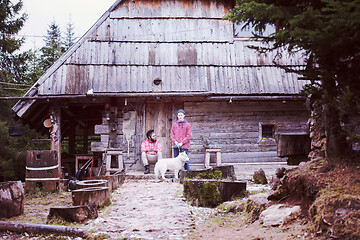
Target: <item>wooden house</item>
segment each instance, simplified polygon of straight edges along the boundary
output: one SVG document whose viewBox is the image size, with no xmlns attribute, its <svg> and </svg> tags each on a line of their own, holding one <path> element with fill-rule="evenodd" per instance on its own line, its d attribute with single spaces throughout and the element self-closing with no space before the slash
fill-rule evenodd
<svg viewBox="0 0 360 240">
<path fill-rule="evenodd" d="M 162 144 L 164 158 L 172 155 L 170 135 L 171 124 L 176 120 L 176 110 L 183 108 L 192 127 L 193 134 L 189 155 L 193 167 L 203 166 L 205 148 L 216 147 L 221 149 L 222 164 L 248 162 L 268 162 L 281 161 L 276 152 L 276 137 L 281 133 L 306 133 L 308 116 L 304 99 L 298 95 L 306 82 L 298 80 L 298 75 L 286 72 L 274 65 L 273 61 L 288 67 L 304 67 L 300 54 L 289 56 L 286 51 L 261 54 L 249 48 L 248 45 L 261 45 L 251 39 L 234 36 L 234 24 L 223 18 L 234 5 L 234 0 L 117 0 L 84 35 L 79 41 L 75 44 L 42 76 L 13 108 L 18 118 L 38 131 L 49 132 L 52 150 L 57 151 L 59 164 L 70 175 L 74 175 L 74 163 L 85 159 L 89 154 L 96 159 L 93 166 L 95 174 L 108 174 L 122 168 L 124 163 L 125 171 L 142 170 L 140 146 L 147 130 L 154 129 Z"/>
</svg>

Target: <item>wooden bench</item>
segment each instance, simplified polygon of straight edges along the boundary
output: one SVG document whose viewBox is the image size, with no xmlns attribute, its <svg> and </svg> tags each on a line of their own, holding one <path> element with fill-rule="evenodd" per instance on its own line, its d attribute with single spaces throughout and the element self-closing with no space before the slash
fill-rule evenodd
<svg viewBox="0 0 360 240">
<path fill-rule="evenodd" d="M 205 160 L 204 164 L 205 168 L 210 168 L 210 155 L 211 153 L 215 153 L 216 162 L 216 166 L 220 166 L 221 164 L 221 148 L 207 148 L 209 149 L 205 149 Z"/>
</svg>

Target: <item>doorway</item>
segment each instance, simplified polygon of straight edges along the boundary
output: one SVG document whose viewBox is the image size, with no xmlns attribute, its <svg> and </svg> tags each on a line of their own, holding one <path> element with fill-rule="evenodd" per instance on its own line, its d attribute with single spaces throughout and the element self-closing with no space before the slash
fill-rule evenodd
<svg viewBox="0 0 360 240">
<path fill-rule="evenodd" d="M 169 158 L 172 156 L 171 141 L 171 137 L 172 115 L 172 103 L 162 102 L 147 102 L 145 110 L 145 134 L 149 129 L 154 129 L 158 140 L 162 143 L 162 148 L 163 158 Z"/>
</svg>

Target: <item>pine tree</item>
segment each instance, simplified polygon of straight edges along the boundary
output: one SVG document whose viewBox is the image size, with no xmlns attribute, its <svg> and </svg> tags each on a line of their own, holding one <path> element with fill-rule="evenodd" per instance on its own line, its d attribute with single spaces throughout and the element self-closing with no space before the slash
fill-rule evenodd
<svg viewBox="0 0 360 240">
<path fill-rule="evenodd" d="M 25 91 L 32 82 L 29 66 L 29 52 L 20 52 L 20 48 L 25 39 L 20 39 L 15 36 L 22 28 L 26 19 L 26 14 L 19 15 L 23 5 L 21 0 L 14 4 L 9 0 L 0 0 L 0 95 L 19 95 Z M 39 134 L 29 130 L 28 128 L 24 128 L 25 135 L 17 138 L 9 136 L 9 127 L 14 126 L 13 116 L 11 106 L 16 102 L 0 101 L 0 181 L 19 180 L 25 180 L 26 150 L 34 147 L 31 139 L 38 138 Z M 39 147 L 44 149 L 44 146 Z"/>
<path fill-rule="evenodd" d="M 64 49 L 61 39 L 61 32 L 59 26 L 54 22 L 56 21 L 52 21 L 47 32 L 47 36 L 44 41 L 45 41 L 45 46 L 40 49 L 41 53 L 41 60 L 40 65 L 43 72 L 45 72 L 56 60 L 60 58 L 63 53 L 65 52 Z"/>
<path fill-rule="evenodd" d="M 15 35 L 20 31 L 23 26 L 26 19 L 26 14 L 19 15 L 22 8 L 23 4 L 21 0 L 18 3 L 14 4 L 9 0 L 2 0 L 0 3 L 0 73 L 1 84 L 0 85 L 0 95 L 4 95 L 5 90 L 7 95 L 13 94 L 12 88 L 8 87 L 7 83 L 13 84 L 20 83 L 26 83 L 28 79 L 26 73 L 26 69 L 27 53 L 19 53 L 19 50 L 25 39 L 18 39 Z"/>
<path fill-rule="evenodd" d="M 70 18 L 68 23 L 67 23 L 65 35 L 64 48 L 66 52 L 75 42 L 76 38 L 73 36 L 75 35 L 74 30 L 74 26 Z"/>
<path fill-rule="evenodd" d="M 44 71 L 42 70 L 40 64 L 41 60 L 39 49 L 32 49 L 27 52 L 29 58 L 27 63 L 28 65 L 28 71 L 29 79 L 30 79 L 32 83 L 34 83 L 40 78 Z"/>
<path fill-rule="evenodd" d="M 306 54 L 307 64 L 306 70 L 296 71 L 314 83 L 308 89 L 322 96 L 324 107 L 324 119 L 327 137 L 327 157 L 332 162 L 350 152 L 350 147 L 346 140 L 347 136 L 342 126 L 346 117 L 355 114 L 359 114 L 360 74 L 359 64 L 360 60 L 360 1 L 356 0 L 304 0 L 300 1 L 292 0 L 283 1 L 275 0 L 237 0 L 234 8 L 227 18 L 235 22 L 244 22 L 246 26 L 254 26 L 256 30 L 264 30 L 268 24 L 276 26 L 277 32 L 268 37 L 254 36 L 255 38 L 273 44 L 271 48 L 258 50 L 269 51 L 286 47 L 291 51 L 303 50 Z M 353 106 L 347 108 L 340 106 Z M 320 85 L 315 81 L 320 81 Z"/>
</svg>

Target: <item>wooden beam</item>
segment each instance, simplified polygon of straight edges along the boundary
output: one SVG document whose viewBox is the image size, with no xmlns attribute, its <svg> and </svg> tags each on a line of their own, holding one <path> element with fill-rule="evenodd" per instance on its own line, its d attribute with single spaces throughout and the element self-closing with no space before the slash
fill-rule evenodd
<svg viewBox="0 0 360 240">
<path fill-rule="evenodd" d="M 70 130 L 69 131 L 69 139 L 68 144 L 69 154 L 71 155 L 75 154 L 75 141 L 76 131 L 75 133 L 76 129 L 76 125 L 74 121 L 71 121 L 69 125 Z"/>
<path fill-rule="evenodd" d="M 87 154 L 88 152 L 88 128 L 87 126 L 84 130 L 83 137 L 83 154 Z"/>
<path fill-rule="evenodd" d="M 279 96 L 260 96 L 262 95 L 256 96 L 247 95 L 241 96 L 234 96 L 230 95 L 228 96 L 209 96 L 205 98 L 208 100 L 222 100 L 227 101 L 246 100 L 257 100 L 257 101 L 261 100 L 265 101 L 272 100 L 304 100 L 307 98 L 302 96 L 297 95 Z"/>
<path fill-rule="evenodd" d="M 59 176 L 61 176 L 61 110 L 60 105 L 55 105 L 50 107 L 50 118 L 53 124 L 52 128 L 51 126 L 50 137 L 51 141 L 50 142 L 50 150 L 54 150 L 57 151 L 57 158 L 59 166 Z"/>
<path fill-rule="evenodd" d="M 66 226 L 54 225 L 34 224 L 24 223 L 18 223 L 12 222 L 0 221 L 0 231 L 7 231 L 23 233 L 24 232 L 40 234 L 49 233 L 62 234 L 66 235 L 83 237 L 87 237 L 87 235 L 86 230 L 79 228 L 70 227 Z"/>
</svg>

